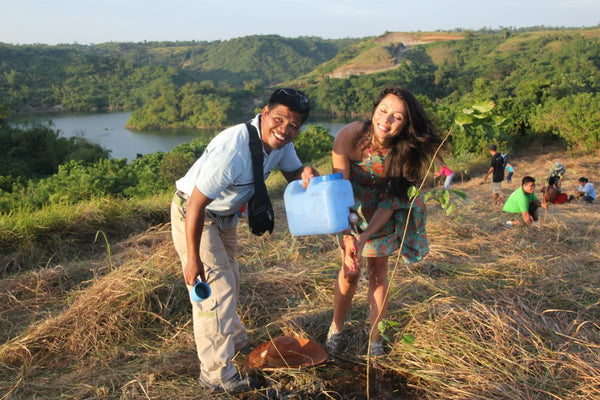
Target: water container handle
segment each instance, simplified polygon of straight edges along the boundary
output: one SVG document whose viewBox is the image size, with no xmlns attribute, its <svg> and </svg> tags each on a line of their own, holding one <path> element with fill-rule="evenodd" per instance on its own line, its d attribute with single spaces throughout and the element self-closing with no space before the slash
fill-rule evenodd
<svg viewBox="0 0 600 400">
<path fill-rule="evenodd" d="M 310 179 L 311 183 L 315 184 L 321 182 L 338 180 L 343 179 L 343 173 L 340 172 L 326 175 L 317 176 Z"/>
</svg>

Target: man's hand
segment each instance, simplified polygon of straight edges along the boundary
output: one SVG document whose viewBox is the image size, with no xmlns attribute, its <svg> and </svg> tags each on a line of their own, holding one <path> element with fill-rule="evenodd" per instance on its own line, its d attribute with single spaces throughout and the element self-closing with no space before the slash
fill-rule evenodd
<svg viewBox="0 0 600 400">
<path fill-rule="evenodd" d="M 305 166 L 302 171 L 301 176 L 301 178 L 303 181 L 302 185 L 305 190 L 308 187 L 310 179 L 319 175 L 318 171 L 311 166 Z"/>
<path fill-rule="evenodd" d="M 201 260 L 195 260 L 187 263 L 184 270 L 184 278 L 187 285 L 193 286 L 196 282 L 199 276 L 202 282 L 206 282 L 205 272 L 204 270 L 204 266 Z"/>
</svg>

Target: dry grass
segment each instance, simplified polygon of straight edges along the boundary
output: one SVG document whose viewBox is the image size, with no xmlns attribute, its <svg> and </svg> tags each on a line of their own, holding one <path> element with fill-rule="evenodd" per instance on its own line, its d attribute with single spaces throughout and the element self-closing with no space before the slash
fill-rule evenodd
<svg viewBox="0 0 600 400">
<path fill-rule="evenodd" d="M 469 195 L 448 218 L 436 203 L 429 204 L 428 231 L 432 250 L 423 262 L 410 266 L 392 263 L 389 319 L 400 323 L 390 333 L 389 355 L 368 366 L 364 355 L 368 328 L 364 277 L 347 321 L 348 329 L 339 357 L 318 368 L 255 374 L 263 388 L 237 397 L 245 399 L 589 399 L 600 398 L 600 206 L 574 203 L 550 207 L 538 228 L 507 228 L 501 223 L 507 218 L 492 206 L 491 194 L 476 179 L 455 185 Z M 170 240 L 169 224 L 162 224 L 122 240 L 120 234 L 103 253 L 82 250 L 73 260 L 48 261 L 3 276 L 0 287 L 0 399 L 223 399 L 231 396 L 202 393 L 196 385 L 198 366 L 189 318 L 189 306 L 178 262 Z M 245 222 L 241 222 L 239 260 L 243 278 L 240 311 L 254 347 L 278 334 L 298 334 L 322 342 L 332 316 L 333 282 L 339 263 L 337 244 L 333 236 L 291 237 L 287 231 L 281 201 L 274 202 L 279 217 L 274 235 L 258 238 L 250 235 Z M 542 179 L 553 160 L 564 157 L 557 152 L 535 157 L 514 157 L 517 173 L 511 186 L 503 189 L 506 198 L 526 173 Z M 597 182 L 598 157 L 561 158 L 569 171 L 563 187 L 571 189 L 581 174 Z M 411 345 L 403 342 L 402 335 L 411 334 L 416 339 Z M 238 354 L 235 361 L 243 367 L 244 355 Z"/>
</svg>

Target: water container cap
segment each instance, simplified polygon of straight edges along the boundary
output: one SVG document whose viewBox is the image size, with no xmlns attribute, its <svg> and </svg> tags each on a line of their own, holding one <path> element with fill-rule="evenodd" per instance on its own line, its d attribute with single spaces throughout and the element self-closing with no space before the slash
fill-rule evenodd
<svg viewBox="0 0 600 400">
<path fill-rule="evenodd" d="M 343 179 L 343 173 L 339 172 L 340 173 L 336 173 L 320 176 L 316 176 L 318 177 L 311 178 L 311 182 L 314 183 L 337 180 Z"/>
</svg>

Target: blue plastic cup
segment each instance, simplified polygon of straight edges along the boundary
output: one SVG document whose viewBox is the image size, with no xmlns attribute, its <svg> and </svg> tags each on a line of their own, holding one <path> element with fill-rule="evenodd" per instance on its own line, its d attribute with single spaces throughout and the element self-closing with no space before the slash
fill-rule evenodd
<svg viewBox="0 0 600 400">
<path fill-rule="evenodd" d="M 205 282 L 203 282 L 198 279 L 196 283 L 193 287 L 190 292 L 191 299 L 195 302 L 199 302 L 204 300 L 211 296 L 211 289 L 209 285 Z"/>
</svg>

